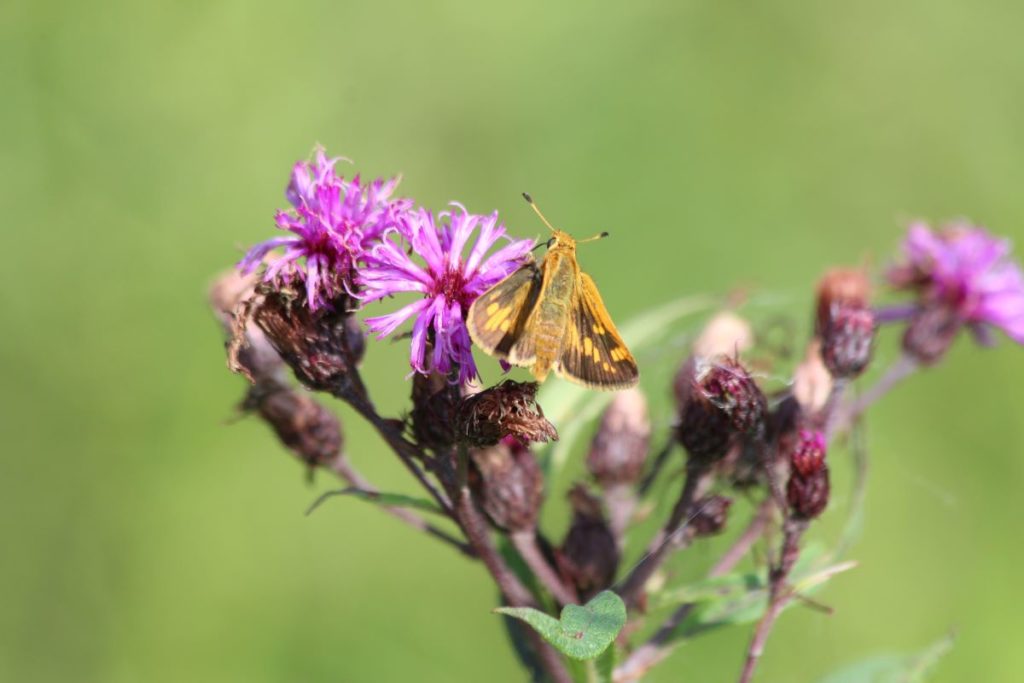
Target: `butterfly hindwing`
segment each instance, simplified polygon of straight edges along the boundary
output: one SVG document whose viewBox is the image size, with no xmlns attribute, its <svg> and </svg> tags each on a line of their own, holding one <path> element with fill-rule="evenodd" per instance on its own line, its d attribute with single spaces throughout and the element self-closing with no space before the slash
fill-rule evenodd
<svg viewBox="0 0 1024 683">
<path fill-rule="evenodd" d="M 527 366 L 533 364 L 535 353 L 535 343 L 525 332 L 531 313 L 540 295 L 541 285 L 540 269 L 531 261 L 520 268 L 485 292 L 472 304 L 467 317 L 467 325 L 473 341 L 486 352 L 504 360 L 512 365 Z"/>
<path fill-rule="evenodd" d="M 580 272 L 576 282 L 576 290 L 569 316 L 568 325 L 556 371 L 565 378 L 590 387 L 601 389 L 621 389 L 634 386 L 638 382 L 639 373 L 636 361 L 621 338 L 606 309 L 594 282 L 587 274 Z"/>
</svg>

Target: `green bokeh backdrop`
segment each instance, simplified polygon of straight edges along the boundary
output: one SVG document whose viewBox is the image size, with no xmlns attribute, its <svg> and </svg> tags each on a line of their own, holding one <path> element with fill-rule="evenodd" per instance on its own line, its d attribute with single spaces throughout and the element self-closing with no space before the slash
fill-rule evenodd
<svg viewBox="0 0 1024 683">
<path fill-rule="evenodd" d="M 252 2 L 12 2 L 0 4 L 0 208 L 7 240 L 0 282 L 2 388 L 0 398 L 3 558 L 0 562 L 0 681 L 521 681 L 492 606 L 494 593 L 484 572 L 356 501 L 338 501 L 307 519 L 301 512 L 327 479 L 308 489 L 301 470 L 253 419 L 229 425 L 243 382 L 225 371 L 219 331 L 204 305 L 206 282 L 251 243 L 270 235 L 289 166 L 319 141 L 369 174 L 404 173 L 403 191 L 432 207 L 456 198 L 475 211 L 500 210 L 515 234 L 536 235 L 539 227 L 517 195 L 529 188 L 556 221 L 580 234 L 609 228 L 614 239 L 588 248 L 583 258 L 619 320 L 688 292 L 723 292 L 739 284 L 778 295 L 780 311 L 804 320 L 813 281 L 829 263 L 885 262 L 909 217 L 971 217 L 1015 238 L 1024 237 L 1024 56 L 1021 3 L 847 2 L 426 3 Z M 853 555 L 863 563 L 818 596 L 838 611 L 832 618 L 806 609 L 788 612 L 770 643 L 760 681 L 807 681 L 877 649 L 915 650 L 955 627 L 960 638 L 934 680 L 1018 681 L 1024 674 L 1020 605 L 1024 353 L 1009 344 L 981 352 L 964 339 L 946 363 L 892 394 L 868 426 L 873 466 L 866 530 Z M 737 628 L 686 646 L 652 681 L 733 681 L 749 631 Z M 363 425 L 341 408 L 353 460 L 382 487 L 411 491 L 405 474 Z M 365 369 L 383 407 L 397 412 L 406 389 L 401 347 L 374 346 Z M 647 373 L 647 389 L 664 393 L 663 378 Z"/>
</svg>

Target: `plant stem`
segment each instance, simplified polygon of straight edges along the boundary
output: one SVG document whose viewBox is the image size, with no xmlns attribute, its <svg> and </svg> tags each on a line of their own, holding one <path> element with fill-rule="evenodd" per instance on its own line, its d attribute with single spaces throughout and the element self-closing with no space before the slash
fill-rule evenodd
<svg viewBox="0 0 1024 683">
<path fill-rule="evenodd" d="M 383 419 L 376 411 L 360 381 L 352 386 L 340 387 L 333 392 L 335 396 L 345 401 L 370 423 L 398 456 L 405 466 L 438 503 L 445 512 L 451 516 L 453 512 L 452 504 L 448 497 L 430 481 L 416 463 L 416 459 L 422 459 L 423 455 L 418 447 L 406 440 L 396 422 Z"/>
<path fill-rule="evenodd" d="M 541 583 L 561 605 L 579 604 L 579 599 L 574 588 L 563 581 L 553 569 L 538 547 L 535 528 L 510 533 L 509 539 L 523 560 Z"/>
<path fill-rule="evenodd" d="M 686 533 L 686 524 L 694 513 L 694 504 L 710 482 L 710 473 L 707 468 L 688 466 L 683 488 L 668 521 L 649 545 L 647 552 L 620 583 L 618 593 L 629 607 L 637 606 L 645 584 L 666 559 L 673 549 L 685 547 L 689 542 L 692 535 Z"/>
<path fill-rule="evenodd" d="M 872 405 L 888 393 L 901 382 L 922 367 L 916 360 L 904 353 L 896 361 L 892 363 L 880 379 L 858 399 L 841 408 L 830 422 L 826 436 L 830 440 L 837 433 L 845 431 Z"/>
<path fill-rule="evenodd" d="M 445 531 L 429 523 L 418 515 L 406 509 L 397 507 L 383 507 L 384 510 L 413 528 L 426 533 L 450 545 L 466 556 L 475 559 L 476 555 L 471 547 L 466 543 Z M 380 491 L 357 471 L 344 454 L 339 453 L 328 462 L 328 468 L 349 485 L 371 492 Z"/>
<path fill-rule="evenodd" d="M 488 534 L 485 522 L 473 503 L 468 486 L 464 485 L 460 489 L 456 499 L 455 514 L 477 556 L 481 559 L 491 574 L 505 598 L 511 606 L 522 607 L 537 607 L 536 602 L 532 594 L 519 580 L 507 565 L 495 548 Z M 572 683 L 572 679 L 559 654 L 533 630 L 527 630 L 544 667 L 555 683 Z"/>
<path fill-rule="evenodd" d="M 771 570 L 769 577 L 769 604 L 753 635 L 738 683 L 749 683 L 765 647 L 767 640 L 774 625 L 786 604 L 793 595 L 786 585 L 786 580 L 799 554 L 799 541 L 807 527 L 807 521 L 788 518 L 783 526 L 784 535 L 781 557 L 778 565 Z"/>
<path fill-rule="evenodd" d="M 613 679 L 616 683 L 626 683 L 639 680 L 653 667 L 669 655 L 674 648 L 670 643 L 671 638 L 677 629 L 695 608 L 696 603 L 686 603 L 677 608 L 673 613 L 646 642 L 636 649 L 614 672 Z M 707 574 L 708 578 L 716 578 L 729 573 L 750 550 L 763 533 L 771 518 L 774 505 L 772 499 L 766 499 L 760 505 L 744 531 L 727 550 Z"/>
<path fill-rule="evenodd" d="M 652 461 L 651 465 L 637 487 L 637 495 L 643 497 L 649 490 L 666 463 L 668 458 L 675 443 L 675 427 L 673 427 L 669 434 L 665 444 Z"/>
</svg>

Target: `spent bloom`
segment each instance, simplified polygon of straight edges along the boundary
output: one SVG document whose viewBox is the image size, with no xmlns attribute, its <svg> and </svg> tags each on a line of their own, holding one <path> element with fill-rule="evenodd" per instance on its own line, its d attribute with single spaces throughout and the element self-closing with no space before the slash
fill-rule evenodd
<svg viewBox="0 0 1024 683">
<path fill-rule="evenodd" d="M 382 239 L 366 253 L 366 266 L 361 268 L 357 280 L 363 302 L 370 302 L 403 292 L 417 292 L 423 297 L 389 314 L 367 319 L 368 328 L 383 339 L 408 320 L 413 319 L 410 364 L 417 372 L 426 373 L 432 370 L 445 375 L 458 364 L 460 381 L 466 382 L 478 375 L 471 351 L 471 341 L 463 317 L 477 297 L 523 264 L 534 245 L 533 240 L 510 240 L 496 213 L 485 216 L 470 214 L 461 205 L 453 203 L 453 209 L 436 216 L 421 208 L 402 217 L 397 228 L 386 232 Z M 488 256 L 488 251 L 504 238 L 508 242 Z M 428 341 L 433 345 L 431 359 L 427 358 Z"/>
<path fill-rule="evenodd" d="M 942 309 L 983 335 L 987 326 L 999 327 L 1016 342 L 1024 344 L 1024 275 L 1018 265 L 1009 258 L 1010 242 L 997 238 L 982 228 L 966 224 L 958 224 L 937 232 L 921 222 L 911 226 L 903 245 L 905 262 L 891 269 L 888 274 L 889 282 L 899 289 L 912 289 L 918 292 L 922 309 Z"/>
<path fill-rule="evenodd" d="M 331 300 L 346 291 L 351 291 L 357 265 L 370 245 L 388 229 L 395 226 L 403 213 L 411 208 L 411 200 L 390 198 L 398 183 L 398 178 L 362 183 L 359 176 L 347 181 L 336 174 L 334 167 L 339 159 L 327 157 L 324 149 L 318 148 L 313 161 L 295 163 L 285 194 L 292 206 L 290 210 L 279 210 L 274 217 L 277 227 L 293 234 L 270 239 L 252 247 L 239 265 L 243 273 L 251 272 L 262 262 L 267 253 L 280 247 L 284 249 L 282 255 L 267 265 L 263 280 L 289 284 L 296 279 L 304 285 L 308 307 L 314 311 L 329 304 Z"/>
</svg>

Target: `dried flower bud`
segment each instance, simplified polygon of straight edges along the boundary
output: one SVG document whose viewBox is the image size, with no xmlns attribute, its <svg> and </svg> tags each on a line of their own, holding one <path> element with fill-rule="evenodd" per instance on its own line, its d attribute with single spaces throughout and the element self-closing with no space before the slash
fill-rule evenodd
<svg viewBox="0 0 1024 683">
<path fill-rule="evenodd" d="M 557 430 L 545 417 L 536 401 L 537 383 L 533 382 L 522 383 L 511 380 L 507 380 L 495 386 L 463 399 L 458 409 L 455 422 L 457 435 L 467 444 L 479 447 L 495 445 L 505 436 L 514 436 L 523 442 L 543 442 L 558 439 Z"/>
<path fill-rule="evenodd" d="M 731 311 L 719 311 L 707 323 L 693 344 L 693 354 L 699 357 L 708 358 L 725 355 L 733 355 L 747 351 L 754 345 L 754 334 L 751 325 L 743 318 Z"/>
<path fill-rule="evenodd" d="M 345 301 L 335 302 L 335 310 L 341 312 L 322 311 L 314 313 L 301 303 L 304 295 L 300 291 L 280 290 L 266 290 L 249 302 L 250 315 L 264 332 L 279 354 L 292 369 L 299 380 L 313 390 L 336 391 L 351 380 L 358 360 L 349 347 L 351 335 L 344 311 Z"/>
<path fill-rule="evenodd" d="M 809 343 L 804 359 L 797 367 L 794 373 L 792 393 L 802 410 L 809 414 L 813 414 L 824 408 L 831 394 L 834 384 L 833 377 L 822 359 L 820 340 L 815 338 Z"/>
<path fill-rule="evenodd" d="M 910 356 L 923 365 L 930 365 L 939 361 L 951 346 L 963 323 L 954 311 L 944 307 L 930 307 L 921 310 L 912 318 L 905 331 L 903 338 L 903 349 Z"/>
<path fill-rule="evenodd" d="M 711 495 L 698 500 L 694 506 L 695 512 L 688 525 L 693 529 L 695 537 L 704 537 L 714 535 L 722 531 L 727 521 L 729 509 L 733 501 L 728 497 L 717 495 Z"/>
<path fill-rule="evenodd" d="M 239 314 L 243 303 L 254 295 L 257 278 L 255 274 L 243 276 L 234 268 L 217 277 L 209 291 L 210 306 L 231 338 L 228 344 L 229 366 L 232 370 L 242 373 L 253 383 L 264 383 L 271 381 L 277 384 L 283 384 L 283 379 L 280 375 L 284 364 L 261 330 L 247 318 Z"/>
<path fill-rule="evenodd" d="M 325 465 L 342 451 L 343 436 L 339 420 L 332 412 L 308 395 L 285 387 L 264 394 L 257 385 L 251 389 L 243 407 L 256 411 L 271 426 L 282 443 L 296 454 L 302 461 L 311 466 Z"/>
<path fill-rule="evenodd" d="M 471 463 L 470 482 L 480 506 L 496 526 L 507 531 L 519 531 L 534 528 L 536 517 L 543 498 L 543 476 L 532 453 L 514 438 L 508 437 L 496 445 L 486 448 L 473 450 L 470 455 Z"/>
<path fill-rule="evenodd" d="M 681 443 L 693 459 L 710 463 L 724 456 L 735 436 L 743 434 L 756 434 L 763 433 L 767 404 L 764 395 L 751 376 L 736 360 L 724 358 L 716 362 L 710 363 L 697 371 L 694 388 L 686 405 L 683 409 L 678 434 Z"/>
<path fill-rule="evenodd" d="M 867 306 L 834 305 L 821 333 L 821 351 L 824 364 L 834 378 L 852 378 L 860 375 L 867 366 L 872 356 L 875 327 L 874 313 Z"/>
<path fill-rule="evenodd" d="M 620 553 L 613 535 L 601 509 L 600 500 L 588 492 L 584 486 L 577 484 L 570 491 L 568 496 L 574 512 L 573 519 L 558 556 L 559 565 L 562 572 L 575 586 L 582 600 L 586 600 L 612 584 L 620 561 Z"/>
<path fill-rule="evenodd" d="M 843 307 L 866 308 L 870 292 L 870 284 L 864 271 L 859 269 L 836 268 L 829 271 L 819 280 L 815 326 L 815 334 L 821 338 L 833 315 L 834 310 Z"/>
<path fill-rule="evenodd" d="M 797 441 L 790 455 L 791 472 L 787 487 L 787 499 L 794 516 L 801 519 L 814 519 L 827 507 L 830 489 L 828 468 L 825 461 L 826 449 L 826 439 L 821 431 L 800 430 Z"/>
<path fill-rule="evenodd" d="M 651 427 L 647 412 L 647 404 L 643 394 L 635 388 L 618 393 L 606 409 L 597 432 L 592 442 L 586 463 L 589 471 L 604 488 L 617 484 L 629 484 L 637 481 L 642 471 L 650 441 Z"/>
<path fill-rule="evenodd" d="M 447 381 L 446 377 L 438 373 L 431 373 L 427 375 L 416 373 L 412 381 L 412 398 L 413 408 L 410 416 L 413 435 L 419 445 L 440 452 L 455 444 L 455 416 L 462 397 L 459 387 Z"/>
</svg>

